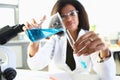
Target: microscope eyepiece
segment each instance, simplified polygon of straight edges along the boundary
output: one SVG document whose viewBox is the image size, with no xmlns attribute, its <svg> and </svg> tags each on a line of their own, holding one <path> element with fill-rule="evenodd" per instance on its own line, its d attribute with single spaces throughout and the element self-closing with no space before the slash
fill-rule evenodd
<svg viewBox="0 0 120 80">
<path fill-rule="evenodd" d="M 12 27 L 8 25 L 0 29 L 0 45 L 3 45 L 4 44 L 14 37 L 17 36 L 18 33 L 23 32 L 23 28 L 22 30 L 23 26 L 26 26 L 23 24 L 19 24 L 12 26 Z"/>
</svg>

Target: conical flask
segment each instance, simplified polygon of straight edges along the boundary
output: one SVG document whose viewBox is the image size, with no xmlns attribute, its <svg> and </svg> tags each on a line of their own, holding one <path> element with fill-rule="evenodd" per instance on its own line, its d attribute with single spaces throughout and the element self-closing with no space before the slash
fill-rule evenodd
<svg viewBox="0 0 120 80">
<path fill-rule="evenodd" d="M 56 34 L 57 33 L 58 33 L 64 30 L 63 28 L 63 24 L 60 16 L 59 13 L 57 13 L 55 14 L 49 18 L 44 21 L 41 26 L 42 26 L 42 28 L 38 28 L 28 29 L 26 32 L 26 33 L 28 37 L 32 42 L 36 42 L 40 40 L 51 36 Z"/>
</svg>

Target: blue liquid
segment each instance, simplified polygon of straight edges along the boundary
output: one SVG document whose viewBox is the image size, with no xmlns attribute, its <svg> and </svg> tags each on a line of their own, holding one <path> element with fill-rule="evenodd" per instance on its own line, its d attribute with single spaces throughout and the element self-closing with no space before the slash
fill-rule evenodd
<svg viewBox="0 0 120 80">
<path fill-rule="evenodd" d="M 86 62 L 82 61 L 80 62 L 83 68 L 87 68 L 87 66 Z"/>
<path fill-rule="evenodd" d="M 51 36 L 59 32 L 63 31 L 63 29 L 59 28 L 54 28 L 44 29 L 39 28 L 35 29 L 28 29 L 26 32 L 27 35 L 32 42 L 36 42 L 37 41 Z"/>
</svg>

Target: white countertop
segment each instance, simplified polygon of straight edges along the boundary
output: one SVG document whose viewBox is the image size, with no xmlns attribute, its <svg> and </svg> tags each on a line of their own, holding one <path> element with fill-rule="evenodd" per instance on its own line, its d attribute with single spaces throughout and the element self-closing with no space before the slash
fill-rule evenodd
<svg viewBox="0 0 120 80">
<path fill-rule="evenodd" d="M 48 72 L 44 71 L 35 71 L 27 70 L 17 69 L 17 75 L 15 79 L 13 80 L 50 80 L 49 77 L 52 76 L 56 77 L 58 80 L 99 80 L 98 77 L 99 76 L 93 75 L 88 74 L 90 75 L 88 75 L 84 74 L 83 76 L 83 74 L 78 76 L 75 76 L 74 78 L 69 75 L 66 73 L 57 73 L 53 74 L 52 72 L 52 74 Z M 120 77 L 117 76 L 115 80 L 120 80 Z"/>
<path fill-rule="evenodd" d="M 73 77 L 72 76 L 67 74 L 67 73 L 62 72 L 58 73 L 51 73 L 43 71 L 37 71 L 23 70 L 17 70 L 17 75 L 15 79 L 16 80 L 50 80 L 49 77 L 52 76 L 58 79 L 59 80 L 79 80 L 77 79 L 82 80 L 99 80 L 97 79 L 99 78 L 94 75 L 78 75 L 82 77 L 77 77 L 79 76 L 75 77 L 77 76 Z"/>
</svg>

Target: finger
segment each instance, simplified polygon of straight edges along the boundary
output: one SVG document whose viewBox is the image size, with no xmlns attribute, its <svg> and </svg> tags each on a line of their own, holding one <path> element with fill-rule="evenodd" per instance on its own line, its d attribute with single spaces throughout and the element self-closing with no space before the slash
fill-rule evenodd
<svg viewBox="0 0 120 80">
<path fill-rule="evenodd" d="M 84 36 L 80 37 L 80 39 L 75 42 L 74 46 L 73 46 L 73 49 L 77 49 L 78 50 L 78 47 L 80 49 L 81 47 L 87 46 L 85 44 L 89 44 L 91 42 L 95 41 L 98 38 L 99 38 L 98 35 L 95 34 L 94 32 L 89 32 L 90 34 L 89 36 L 87 35 L 87 37 L 83 38 Z M 88 34 L 88 33 L 87 33 Z M 86 36 L 86 35 L 85 36 Z M 88 42 L 88 43 L 87 43 Z"/>
<path fill-rule="evenodd" d="M 86 46 L 90 45 L 90 41 L 87 41 L 82 48 L 81 48 L 76 52 L 78 56 L 83 55 L 81 54 L 86 54 L 88 49 L 88 47 Z"/>
<path fill-rule="evenodd" d="M 42 21 L 44 21 L 46 19 L 46 15 L 45 14 L 41 20 Z"/>
<path fill-rule="evenodd" d="M 32 18 L 32 22 L 30 23 L 34 24 L 38 24 L 37 23 L 34 18 Z"/>
<path fill-rule="evenodd" d="M 93 50 L 96 48 L 89 50 L 91 49 L 87 48 L 86 52 L 82 55 L 87 56 L 97 51 L 99 50 Z"/>
<path fill-rule="evenodd" d="M 88 55 L 90 50 L 90 52 L 96 51 L 94 49 L 96 48 L 97 44 L 101 44 L 101 42 L 98 37 L 98 40 L 90 41 L 92 40 L 88 39 L 83 42 L 79 45 L 77 47 L 79 48 L 75 48 L 78 50 L 75 50 L 76 53 L 80 55 L 84 54 L 85 56 L 87 54 Z"/>
<path fill-rule="evenodd" d="M 95 52 L 101 50 L 105 49 L 105 44 L 102 42 L 98 40 L 99 41 L 95 41 L 95 43 L 91 43 L 91 44 L 87 46 L 87 51 L 88 49 L 87 54 L 87 55 Z M 85 53 L 85 55 L 86 55 L 86 54 Z"/>
<path fill-rule="evenodd" d="M 41 27 L 42 23 L 46 20 L 46 15 L 44 15 L 42 19 L 41 19 L 39 24 Z"/>
<path fill-rule="evenodd" d="M 76 45 L 74 45 L 74 47 L 73 48 L 75 53 L 77 53 L 81 50 L 86 47 L 87 43 L 88 45 L 90 41 L 87 39 L 86 39 L 82 41 Z M 74 43 L 76 44 L 76 42 Z"/>
<path fill-rule="evenodd" d="M 49 79 L 52 80 L 59 80 L 54 77 L 50 76 Z"/>
<path fill-rule="evenodd" d="M 106 47 L 106 43 L 100 38 L 99 37 L 97 38 L 93 41 L 91 43 L 89 47 L 89 49 L 93 49 L 100 45 L 104 45 L 102 46 Z"/>
<path fill-rule="evenodd" d="M 77 51 L 82 48 L 85 44 L 87 40 L 87 39 L 82 40 L 84 41 L 79 41 L 79 40 L 75 42 L 74 46 L 73 44 L 73 48 L 76 52 Z"/>
<path fill-rule="evenodd" d="M 84 48 L 78 52 L 77 55 L 78 56 L 79 56 L 83 55 L 87 53 L 87 49 L 86 51 L 87 48 Z"/>
<path fill-rule="evenodd" d="M 31 29 L 32 27 L 27 21 L 25 24 L 25 28 L 27 29 Z"/>
<path fill-rule="evenodd" d="M 96 34 L 92 34 L 92 35 L 88 37 L 91 42 L 92 42 L 99 38 L 100 37 Z"/>
<path fill-rule="evenodd" d="M 35 19 L 33 18 L 32 17 L 31 24 L 34 28 L 38 28 L 39 26 Z"/>
<path fill-rule="evenodd" d="M 99 40 L 98 42 L 94 41 L 95 42 L 88 41 L 88 43 L 87 41 L 85 45 L 87 45 L 83 47 L 85 48 L 79 50 L 77 54 L 81 55 L 81 54 L 86 56 L 91 54 L 92 53 L 97 52 L 95 51 L 99 51 L 102 46 L 100 48 L 101 43 L 102 44 Z M 100 47 L 97 46 L 98 44 L 99 46 Z M 96 48 L 97 47 L 99 48 Z"/>
<path fill-rule="evenodd" d="M 102 43 L 96 46 L 96 50 L 104 50 L 110 47 L 108 46 L 110 45 Z"/>
<path fill-rule="evenodd" d="M 87 39 L 92 35 L 95 33 L 92 31 L 90 31 L 84 34 L 77 40 L 73 46 L 73 47 L 78 45 L 79 43 L 83 43 L 81 42 Z"/>
</svg>

